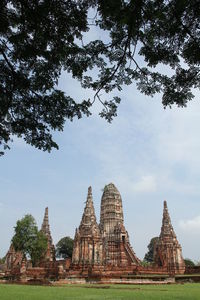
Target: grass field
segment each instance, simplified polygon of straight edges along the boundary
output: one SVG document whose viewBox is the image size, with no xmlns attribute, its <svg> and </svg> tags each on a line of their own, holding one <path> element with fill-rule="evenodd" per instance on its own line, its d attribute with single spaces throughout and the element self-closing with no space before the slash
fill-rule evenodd
<svg viewBox="0 0 200 300">
<path fill-rule="evenodd" d="M 118 300 L 123 299 L 140 300 L 155 300 L 176 300 L 180 299 L 183 300 L 200 300 L 200 284 L 157 285 L 101 285 L 95 286 L 81 285 L 69 285 L 62 287 L 31 286 L 0 284 L 0 300 L 66 300 L 70 299 L 81 300 L 103 300 L 101 299 L 112 300 L 116 299 Z"/>
</svg>

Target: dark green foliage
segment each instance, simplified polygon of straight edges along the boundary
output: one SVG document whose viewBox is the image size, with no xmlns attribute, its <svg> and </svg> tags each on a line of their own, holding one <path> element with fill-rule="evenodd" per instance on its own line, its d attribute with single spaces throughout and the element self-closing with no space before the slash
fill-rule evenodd
<svg viewBox="0 0 200 300">
<path fill-rule="evenodd" d="M 5 256 L 1 258 L 0 259 L 0 264 L 4 264 L 5 262 L 6 256 Z"/>
<path fill-rule="evenodd" d="M 89 115 L 88 109 L 90 105 L 89 101 L 82 101 L 80 104 L 75 102 L 72 98 L 56 88 L 62 67 L 78 77 L 85 68 L 84 61 L 75 60 L 81 50 L 76 42 L 82 38 L 82 32 L 87 31 L 87 21 L 86 17 L 88 5 L 86 1 L 58 1 L 54 0 L 34 1 L 30 0 L 20 1 L 10 1 L 2 0 L 0 6 L 1 21 L 0 28 L 0 143 L 6 148 L 8 142 L 13 134 L 19 137 L 23 136 L 26 142 L 40 149 L 50 151 L 52 147 L 58 148 L 57 144 L 52 140 L 51 129 L 63 130 L 64 123 L 66 119 L 72 120 L 76 115 L 79 119 L 84 114 Z"/>
<path fill-rule="evenodd" d="M 47 249 L 47 239 L 43 232 L 39 231 L 38 230 L 36 237 L 33 241 L 32 246 L 32 248 L 30 252 L 30 256 L 32 261 L 33 266 L 37 265 L 37 264 L 43 257 L 44 256 Z"/>
<path fill-rule="evenodd" d="M 153 237 L 155 238 L 152 238 L 147 248 L 148 248 L 148 252 L 146 253 L 144 257 L 144 261 L 152 263 L 154 260 L 154 251 L 156 244 L 157 243 L 159 238 L 157 237 Z"/>
<path fill-rule="evenodd" d="M 30 257 L 33 265 L 34 266 L 41 260 L 47 249 L 47 239 L 45 235 L 41 232 L 39 231 L 38 230 L 35 220 L 32 216 L 33 215 L 26 215 L 20 220 L 18 220 L 15 229 L 15 234 L 12 239 L 12 243 L 16 251 L 19 251 L 23 253 L 24 257 Z"/>
<path fill-rule="evenodd" d="M 61 239 L 59 241 L 56 245 L 56 255 L 58 258 L 62 258 L 64 259 L 69 257 L 70 258 L 72 257 L 73 247 L 73 242 L 75 242 L 71 238 L 67 236 L 68 237 L 64 237 Z"/>
<path fill-rule="evenodd" d="M 103 29 L 107 29 L 110 33 L 111 41 L 104 51 L 104 54 L 113 65 L 101 67 L 100 73 L 99 88 L 110 90 L 114 88 L 121 89 L 122 84 L 129 84 L 136 80 L 138 89 L 147 95 L 153 95 L 158 92 L 163 92 L 162 102 L 164 106 L 171 105 L 175 103 L 179 106 L 185 106 L 188 100 L 193 99 L 192 88 L 199 87 L 200 39 L 200 0 L 182 1 L 171 0 L 167 1 L 156 0 L 152 1 L 146 0 L 136 0 L 132 1 L 99 1 L 99 12 L 100 16 L 97 22 Z M 160 64 L 168 66 L 168 73 L 164 68 L 160 73 L 153 69 Z"/>
<path fill-rule="evenodd" d="M 164 107 L 173 105 L 186 106 L 187 102 L 193 98 L 193 89 L 200 87 L 199 65 L 200 61 L 200 0 L 167 0 L 128 0 L 82 0 L 78 1 L 68 0 L 9 1 L 2 0 L 0 4 L 0 144 L 5 150 L 13 135 L 24 138 L 26 142 L 46 152 L 59 147 L 52 138 L 52 130 L 62 130 L 66 119 L 72 120 L 76 117 L 81 118 L 83 114 L 89 116 L 92 103 L 97 99 L 103 104 L 103 109 L 99 115 L 111 123 L 113 117 L 117 115 L 117 107 L 121 99 L 116 95 L 112 99 L 100 97 L 101 92 L 109 93 L 114 90 L 121 90 L 123 86 L 136 82 L 138 88 L 142 93 L 152 96 L 156 93 L 162 93 L 162 100 Z M 61 70 L 65 70 L 82 83 L 82 88 L 92 88 L 94 92 L 94 99 L 74 99 L 57 88 L 57 85 Z M 109 39 L 89 41 L 87 45 L 83 43 L 83 37 L 87 36 L 90 26 L 96 26 L 100 31 L 109 33 Z M 87 16 L 93 11 L 93 19 Z"/>
<path fill-rule="evenodd" d="M 149 262 L 144 259 L 145 260 L 141 261 L 141 265 L 145 267 L 149 266 L 150 264 L 151 266 L 151 262 Z"/>
<path fill-rule="evenodd" d="M 184 261 L 186 266 L 193 267 L 195 266 L 195 264 L 191 259 L 187 258 L 185 258 Z"/>
</svg>

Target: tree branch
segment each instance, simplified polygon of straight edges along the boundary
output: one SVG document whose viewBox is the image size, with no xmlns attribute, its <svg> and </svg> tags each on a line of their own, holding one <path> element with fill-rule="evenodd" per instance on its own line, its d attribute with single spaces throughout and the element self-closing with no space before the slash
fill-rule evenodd
<svg viewBox="0 0 200 300">
<path fill-rule="evenodd" d="M 7 57 L 2 48 L 0 48 L 0 52 L 1 52 L 6 62 L 10 68 L 13 74 L 16 75 L 16 73 L 13 66 L 9 61 Z"/>
<path fill-rule="evenodd" d="M 99 95 L 99 93 L 103 88 L 108 81 L 112 80 L 112 79 L 118 70 L 126 55 L 126 53 L 130 40 L 130 39 L 128 36 L 126 43 L 125 42 L 124 52 L 122 56 L 116 66 L 116 67 L 112 73 L 109 77 L 104 79 L 101 84 L 99 88 L 95 94 L 94 97 L 94 101 L 93 99 L 92 105 L 95 101 L 97 96 L 98 100 L 99 100 L 98 93 Z M 103 102 L 101 101 L 100 101 L 101 103 Z"/>
</svg>

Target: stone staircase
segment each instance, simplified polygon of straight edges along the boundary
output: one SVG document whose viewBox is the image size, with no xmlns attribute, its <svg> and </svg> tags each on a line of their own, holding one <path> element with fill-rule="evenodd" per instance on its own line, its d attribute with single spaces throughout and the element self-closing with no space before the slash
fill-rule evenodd
<svg viewBox="0 0 200 300">
<path fill-rule="evenodd" d="M 138 259 L 129 243 L 124 243 L 124 247 L 132 263 L 136 264 L 140 264 L 140 260 Z"/>
</svg>

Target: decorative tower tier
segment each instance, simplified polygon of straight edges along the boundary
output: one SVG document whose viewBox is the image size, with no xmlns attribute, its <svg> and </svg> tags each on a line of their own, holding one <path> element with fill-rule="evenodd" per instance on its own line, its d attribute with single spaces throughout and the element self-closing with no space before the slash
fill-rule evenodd
<svg viewBox="0 0 200 300">
<path fill-rule="evenodd" d="M 95 211 L 94 208 L 92 194 L 92 188 L 89 186 L 88 191 L 87 199 L 86 203 L 79 228 L 77 229 L 75 234 L 72 261 L 73 264 L 82 265 L 96 265 L 102 263 L 102 242 L 99 227 L 96 221 Z"/>
<path fill-rule="evenodd" d="M 122 202 L 121 196 L 119 192 L 113 183 L 109 183 L 111 184 L 106 185 L 104 189 L 101 201 L 100 224 L 100 229 L 103 241 L 103 261 L 105 265 L 110 265 L 123 266 L 135 264 L 139 264 L 139 260 L 136 256 L 131 246 L 130 247 L 129 237 L 124 225 Z"/>
<path fill-rule="evenodd" d="M 48 243 L 47 248 L 47 250 L 44 259 L 46 261 L 55 261 L 55 247 L 54 247 L 51 235 L 49 223 L 48 208 L 49 207 L 46 207 L 43 221 L 42 225 L 41 230 L 45 235 L 47 238 Z"/>
<path fill-rule="evenodd" d="M 181 246 L 178 241 L 176 235 L 172 226 L 171 221 L 168 210 L 166 201 L 164 201 L 163 217 L 162 222 L 161 232 L 159 238 L 159 239 L 155 247 L 154 254 L 154 260 L 157 265 L 163 267 L 167 268 L 167 271 L 171 273 L 180 274 L 184 273 L 185 269 L 185 265 L 184 260 L 182 256 L 182 250 Z"/>
</svg>

